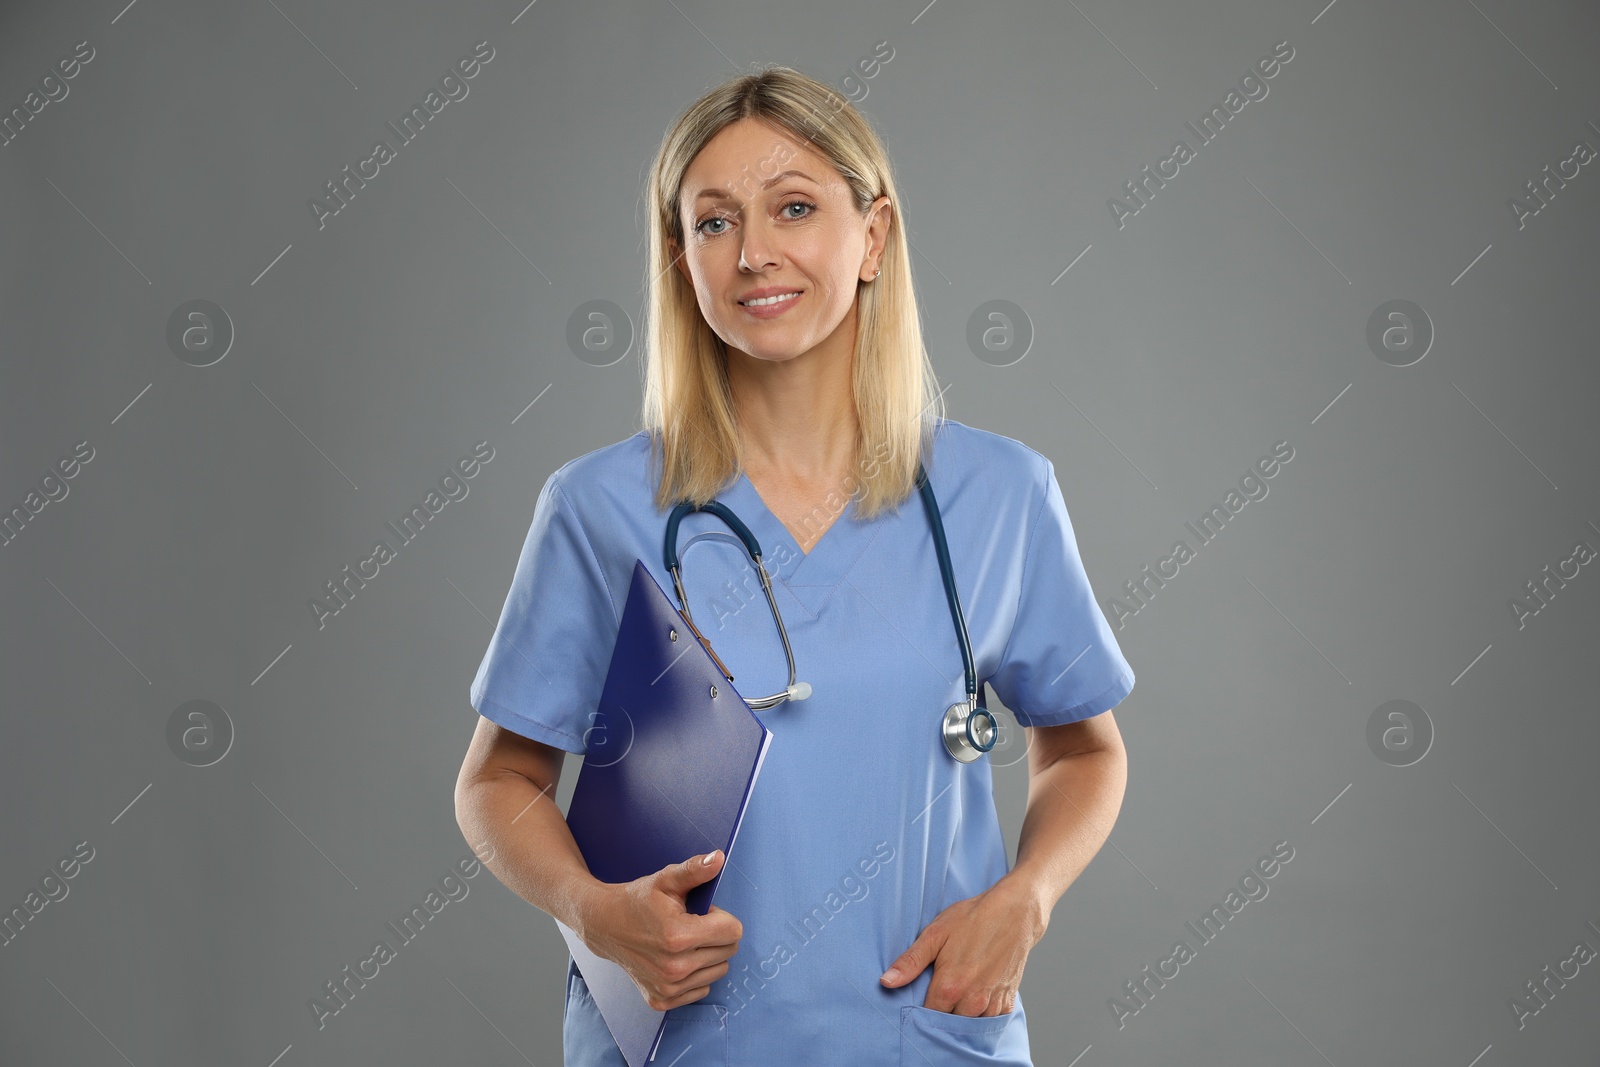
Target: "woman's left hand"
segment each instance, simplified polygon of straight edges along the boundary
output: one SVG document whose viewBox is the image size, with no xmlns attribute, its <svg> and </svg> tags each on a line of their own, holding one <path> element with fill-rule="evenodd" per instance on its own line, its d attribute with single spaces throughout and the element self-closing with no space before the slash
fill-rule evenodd
<svg viewBox="0 0 1600 1067">
<path fill-rule="evenodd" d="M 1006 875 L 986 892 L 954 903 L 939 914 L 891 966 L 880 983 L 886 988 L 897 988 L 915 979 L 929 965 L 935 968 L 922 1006 L 947 1013 L 968 1016 L 990 1016 L 1011 1013 L 1029 952 L 1043 936 L 1048 920 L 1035 894 Z"/>
</svg>

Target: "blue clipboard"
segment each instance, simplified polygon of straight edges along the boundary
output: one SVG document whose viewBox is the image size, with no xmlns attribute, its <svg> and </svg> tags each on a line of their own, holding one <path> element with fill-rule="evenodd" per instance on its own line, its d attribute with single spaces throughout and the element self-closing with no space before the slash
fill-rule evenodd
<svg viewBox="0 0 1600 1067">
<path fill-rule="evenodd" d="M 606 883 L 626 883 L 697 854 L 723 849 L 726 858 L 718 875 L 686 894 L 686 912 L 707 915 L 722 879 L 732 867 L 738 830 L 773 735 L 739 695 L 644 564 L 637 561 L 593 726 L 585 732 L 586 753 L 565 819 L 592 875 Z M 592 953 L 568 926 L 556 921 L 572 957 L 629 1067 L 643 1067 L 656 1054 L 668 1012 L 653 1010 L 622 966 Z"/>
</svg>

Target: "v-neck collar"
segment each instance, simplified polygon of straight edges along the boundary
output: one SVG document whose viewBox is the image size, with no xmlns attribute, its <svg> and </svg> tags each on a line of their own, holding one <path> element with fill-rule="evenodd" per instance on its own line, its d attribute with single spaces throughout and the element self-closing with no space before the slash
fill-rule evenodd
<svg viewBox="0 0 1600 1067">
<path fill-rule="evenodd" d="M 802 553 L 794 537 L 767 505 L 742 469 L 735 482 L 723 495 L 723 499 L 751 529 L 762 549 L 763 561 L 776 584 L 813 590 L 819 595 L 796 596 L 815 612 L 875 538 L 880 524 L 865 523 L 857 519 L 854 496 L 808 553 Z"/>
</svg>

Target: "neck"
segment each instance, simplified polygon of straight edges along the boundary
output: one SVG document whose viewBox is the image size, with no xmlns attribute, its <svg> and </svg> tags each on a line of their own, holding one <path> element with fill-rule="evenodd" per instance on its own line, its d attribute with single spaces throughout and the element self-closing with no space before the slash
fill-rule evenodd
<svg viewBox="0 0 1600 1067">
<path fill-rule="evenodd" d="M 852 348 L 829 352 L 823 346 L 783 361 L 761 360 L 730 349 L 728 371 L 738 421 L 742 461 L 747 471 L 770 472 L 795 480 L 829 480 L 853 462 L 858 434 L 852 386 Z"/>
</svg>

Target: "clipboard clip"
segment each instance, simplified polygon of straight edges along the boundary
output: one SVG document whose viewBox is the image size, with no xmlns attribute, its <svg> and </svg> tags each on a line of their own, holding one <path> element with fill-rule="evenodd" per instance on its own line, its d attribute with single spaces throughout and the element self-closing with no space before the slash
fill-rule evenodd
<svg viewBox="0 0 1600 1067">
<path fill-rule="evenodd" d="M 685 608 L 678 608 L 678 613 L 689 630 L 697 639 L 721 672 L 731 683 L 735 678 L 714 650 L 709 639 L 702 634 L 692 620 Z M 672 574 L 677 594 L 682 604 L 685 600 L 684 593 L 676 571 Z M 676 640 L 676 632 L 669 632 L 669 639 Z"/>
</svg>

